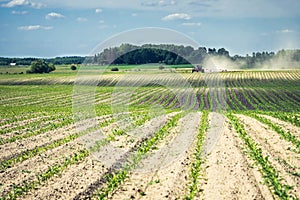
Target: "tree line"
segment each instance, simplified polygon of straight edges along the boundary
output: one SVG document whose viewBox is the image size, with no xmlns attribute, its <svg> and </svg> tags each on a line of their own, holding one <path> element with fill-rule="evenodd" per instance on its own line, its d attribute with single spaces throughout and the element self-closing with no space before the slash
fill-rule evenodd
<svg viewBox="0 0 300 200">
<path fill-rule="evenodd" d="M 106 48 L 100 53 L 94 55 L 94 56 L 87 59 L 88 63 L 100 64 L 104 65 L 109 64 L 123 64 L 127 65 L 136 64 L 157 63 L 161 63 L 169 65 L 187 64 L 191 63 L 193 64 L 197 63 L 199 64 L 203 63 L 206 58 L 211 57 L 218 57 L 225 58 L 231 61 L 239 64 L 240 68 L 253 68 L 258 67 L 264 63 L 273 59 L 279 59 L 284 60 L 287 62 L 300 62 L 300 49 L 290 50 L 281 50 L 276 53 L 272 52 L 254 52 L 250 55 L 242 56 L 238 55 L 230 56 L 229 51 L 224 48 L 218 48 L 220 49 L 202 47 L 194 48 L 190 46 L 167 44 L 161 44 L 157 45 L 153 44 L 147 44 L 139 46 L 128 44 L 122 44 L 118 47 Z"/>
<path fill-rule="evenodd" d="M 66 64 L 64 65 L 75 64 L 82 64 L 86 58 L 87 57 L 77 56 L 67 56 L 69 57 L 64 57 L 46 58 L 41 59 L 43 60 L 47 63 L 51 63 L 55 65 L 61 65 Z M 31 57 L 25 58 L 14 58 L 0 57 L 0 66 L 9 65 L 12 63 L 14 63 L 17 65 L 31 65 L 32 62 L 39 60 L 42 60 L 39 58 L 35 58 Z"/>
<path fill-rule="evenodd" d="M 169 44 L 147 44 L 140 46 L 129 44 L 121 44 L 120 46 L 116 47 L 107 48 L 100 52 L 92 56 L 80 57 L 82 56 L 59 57 L 42 59 L 47 63 L 53 63 L 54 65 L 69 64 L 80 64 L 84 63 L 105 65 L 110 64 L 120 64 L 129 65 L 136 64 L 159 63 L 170 65 L 189 64 L 189 63 L 196 64 L 194 63 L 201 64 L 205 61 L 205 59 L 211 56 L 219 57 L 228 59 L 233 62 L 238 63 L 239 68 L 252 68 L 257 67 L 268 61 L 275 59 L 280 59 L 289 62 L 300 62 L 300 49 L 290 50 L 281 50 L 276 53 L 272 52 L 254 52 L 250 55 L 243 56 L 237 55 L 231 56 L 228 50 L 224 48 L 218 48 L 220 49 L 201 47 L 195 48 L 188 46 Z M 8 58 L 0 57 L 0 65 L 9 65 L 12 63 L 16 63 L 16 65 L 31 65 L 32 61 L 40 60 L 37 58 Z"/>
</svg>

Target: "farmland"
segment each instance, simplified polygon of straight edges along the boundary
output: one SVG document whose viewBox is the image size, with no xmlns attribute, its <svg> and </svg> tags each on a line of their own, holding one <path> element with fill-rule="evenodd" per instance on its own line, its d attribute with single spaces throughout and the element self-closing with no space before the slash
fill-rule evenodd
<svg viewBox="0 0 300 200">
<path fill-rule="evenodd" d="M 101 72 L 100 79 L 92 69 L 78 75 L 65 66 L 50 74 L 0 74 L 0 191 L 1 199 L 241 199 L 300 199 L 300 70 L 256 71 L 237 71 L 217 73 L 192 73 L 186 69 L 170 70 L 134 70 L 124 67 L 118 72 Z M 90 115 L 89 111 L 95 112 Z"/>
</svg>

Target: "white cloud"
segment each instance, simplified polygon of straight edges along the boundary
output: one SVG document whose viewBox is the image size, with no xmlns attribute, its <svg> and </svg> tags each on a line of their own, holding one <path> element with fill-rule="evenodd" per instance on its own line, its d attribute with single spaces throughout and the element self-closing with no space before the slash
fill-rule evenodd
<svg viewBox="0 0 300 200">
<path fill-rule="evenodd" d="M 32 3 L 31 1 L 30 6 L 34 8 L 39 9 L 43 7 L 46 7 L 46 5 L 41 3 Z"/>
<path fill-rule="evenodd" d="M 280 33 L 292 33 L 295 31 L 288 29 L 281 29 L 283 30 L 278 30 L 275 32 Z"/>
<path fill-rule="evenodd" d="M 102 12 L 103 10 L 99 8 L 98 7 L 95 11 L 96 14 L 97 12 L 97 14 Z"/>
<path fill-rule="evenodd" d="M 39 9 L 45 6 L 45 5 L 41 3 L 37 3 L 31 2 L 27 0 L 11 0 L 11 1 L 5 4 L 3 4 L 0 6 L 10 8 L 18 6 L 28 6 Z"/>
<path fill-rule="evenodd" d="M 17 15 L 23 15 L 28 14 L 28 11 L 16 11 L 14 10 L 10 13 Z"/>
<path fill-rule="evenodd" d="M 28 31 L 35 30 L 50 30 L 54 28 L 50 26 L 33 25 L 28 25 L 30 26 L 21 26 L 17 28 L 20 30 Z"/>
<path fill-rule="evenodd" d="M 159 1 L 154 1 L 150 2 L 152 1 L 148 2 L 150 1 L 146 2 L 142 2 L 141 4 L 142 6 L 151 7 L 158 7 L 156 6 L 164 7 L 177 5 L 177 2 L 173 0 L 172 1 L 166 0 L 161 0 Z"/>
<path fill-rule="evenodd" d="M 87 9 L 105 8 L 124 9 L 130 9 L 138 11 L 151 10 L 157 11 L 157 9 L 167 12 L 183 12 L 191 14 L 194 17 L 232 17 L 236 18 L 243 17 L 268 17 L 272 18 L 293 17 L 300 17 L 300 5 L 299 0 L 276 1 L 272 0 L 254 0 L 250 1 L 232 0 L 203 0 L 201 1 L 191 0 L 182 1 L 176 0 L 123 0 L 125 1 L 115 0 L 104 1 L 94 0 L 85 1 L 79 0 L 10 0 L 0 0 L 0 5 L 4 2 L 2 6 L 7 7 L 7 6 L 16 5 L 21 2 L 23 5 L 39 7 L 39 5 L 35 2 L 41 2 L 47 5 L 48 8 L 65 8 L 70 9 L 74 8 Z M 36 3 L 29 3 L 34 2 Z"/>
<path fill-rule="evenodd" d="M 187 20 L 191 19 L 191 16 L 185 13 L 175 13 L 168 15 L 162 18 L 162 20 L 167 21 L 182 19 Z"/>
<path fill-rule="evenodd" d="M 158 3 L 158 5 L 163 6 L 172 6 L 177 4 L 176 1 L 170 1 L 160 0 Z"/>
<path fill-rule="evenodd" d="M 76 21 L 81 22 L 86 22 L 87 20 L 87 19 L 82 17 L 78 17 L 76 20 Z"/>
<path fill-rule="evenodd" d="M 53 12 L 49 13 L 44 17 L 49 20 L 50 19 L 55 19 L 64 18 L 65 16 L 59 13 L 58 13 Z"/>
<path fill-rule="evenodd" d="M 30 2 L 26 0 L 11 0 L 11 1 L 5 4 L 2 4 L 2 7 L 6 7 L 10 8 L 12 7 L 19 6 L 30 5 Z"/>
<path fill-rule="evenodd" d="M 136 13 L 132 13 L 131 16 L 134 17 L 138 16 L 138 14 Z"/>
<path fill-rule="evenodd" d="M 183 26 L 201 26 L 201 23 L 197 22 L 192 22 L 188 23 L 189 22 L 186 23 L 182 23 Z"/>
<path fill-rule="evenodd" d="M 106 21 L 103 20 L 99 20 L 99 23 L 102 24 Z"/>
</svg>

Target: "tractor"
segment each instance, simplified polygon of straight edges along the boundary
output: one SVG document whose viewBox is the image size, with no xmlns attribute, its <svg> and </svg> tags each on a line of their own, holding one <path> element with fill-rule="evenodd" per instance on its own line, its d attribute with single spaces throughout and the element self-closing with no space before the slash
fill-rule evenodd
<svg viewBox="0 0 300 200">
<path fill-rule="evenodd" d="M 192 73 L 195 72 L 199 72 L 204 73 L 204 68 L 203 70 L 202 66 L 197 65 L 192 69 Z"/>
</svg>

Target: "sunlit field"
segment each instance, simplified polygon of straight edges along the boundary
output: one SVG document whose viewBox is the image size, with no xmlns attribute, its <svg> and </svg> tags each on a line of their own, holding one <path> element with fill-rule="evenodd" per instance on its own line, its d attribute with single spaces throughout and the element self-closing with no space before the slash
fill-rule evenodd
<svg viewBox="0 0 300 200">
<path fill-rule="evenodd" d="M 0 189 L 1 199 L 156 199 L 286 199 L 299 198 L 300 184 L 300 70 L 256 70 L 203 73 L 191 73 L 189 66 L 159 69 L 159 65 L 144 66 L 117 66 L 119 71 L 114 72 L 103 66 L 80 66 L 74 71 L 68 65 L 57 67 L 57 71 L 47 74 L 25 74 L 27 67 L 0 67 Z M 78 128 L 78 111 L 74 109 L 93 104 L 96 125 L 88 125 Z M 94 94 L 86 93 L 76 93 L 75 86 L 78 79 L 85 79 L 79 87 L 83 90 L 93 90 Z M 106 155 L 109 147 L 113 147 L 115 152 L 122 152 L 122 157 L 118 154 L 110 153 L 109 162 L 105 162 L 106 157 L 100 159 L 97 155 Z M 152 162 L 164 163 L 168 159 L 173 160 L 157 168 Z M 92 136 L 99 133 L 100 128 L 102 137 L 86 141 Z M 213 136 L 216 129 L 220 132 L 218 136 Z M 210 149 L 212 141 L 215 145 Z M 175 154 L 169 158 L 169 154 Z"/>
</svg>

